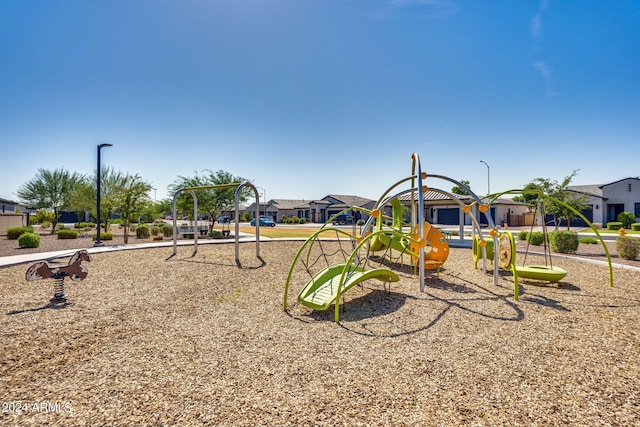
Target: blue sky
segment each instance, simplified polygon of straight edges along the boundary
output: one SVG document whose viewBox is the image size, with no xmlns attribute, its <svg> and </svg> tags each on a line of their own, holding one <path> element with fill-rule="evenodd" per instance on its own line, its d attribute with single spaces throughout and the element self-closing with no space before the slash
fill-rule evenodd
<svg viewBox="0 0 640 427">
<path fill-rule="evenodd" d="M 480 159 L 490 164 L 491 191 L 520 188 L 537 177 L 561 180 L 575 169 L 581 169 L 573 184 L 601 184 L 640 174 L 640 1 L 561 1 L 333 0 L 175 0 L 44 1 L 0 0 L 0 141 L 3 161 L 0 170 L 0 197 L 15 200 L 18 187 L 35 176 L 38 168 L 69 170 L 91 175 L 96 167 L 96 145 L 105 141 L 114 145 L 102 151 L 102 163 L 123 172 L 136 173 L 155 186 L 157 200 L 168 196 L 167 188 L 177 177 L 221 169 L 248 179 L 266 190 L 267 198 L 317 199 L 331 193 L 359 195 L 375 199 L 388 187 L 411 172 L 411 152 L 420 153 L 423 171 L 471 181 L 471 188 L 480 195 L 487 192 L 487 169 Z M 433 181 L 432 186 L 449 190 L 452 185 Z"/>
</svg>

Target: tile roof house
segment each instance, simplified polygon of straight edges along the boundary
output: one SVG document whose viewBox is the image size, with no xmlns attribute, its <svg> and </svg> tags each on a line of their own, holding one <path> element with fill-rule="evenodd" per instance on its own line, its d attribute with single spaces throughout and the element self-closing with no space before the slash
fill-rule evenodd
<svg viewBox="0 0 640 427">
<path fill-rule="evenodd" d="M 292 217 L 304 218 L 309 222 L 320 223 L 324 223 L 333 215 L 353 206 L 362 207 L 366 209 L 372 209 L 375 204 L 375 201 L 363 197 L 347 195 L 327 195 L 323 199 L 317 200 L 283 199 L 271 199 L 264 203 L 260 203 L 260 213 L 271 217 L 277 222 L 282 222 L 283 217 L 287 218 Z M 359 212 L 353 212 L 354 219 L 366 219 L 366 215 Z M 246 208 L 250 212 L 255 212 L 255 202 Z"/>
<path fill-rule="evenodd" d="M 472 221 L 468 214 L 463 213 L 459 203 L 468 204 L 473 201 L 472 197 L 467 195 L 445 194 L 439 191 L 435 191 L 429 190 L 423 194 L 425 205 L 425 219 L 432 224 L 447 225 L 471 225 Z M 491 206 L 490 213 L 496 224 L 502 224 L 512 226 L 530 225 L 533 220 L 533 214 L 530 214 L 528 204 L 514 201 L 511 199 L 497 199 Z M 476 211 L 475 216 L 480 225 L 488 225 L 488 221 L 484 214 Z M 410 205 L 411 194 L 404 194 L 398 198 L 403 205 Z M 455 197 L 458 201 L 456 201 L 451 197 Z"/>
</svg>

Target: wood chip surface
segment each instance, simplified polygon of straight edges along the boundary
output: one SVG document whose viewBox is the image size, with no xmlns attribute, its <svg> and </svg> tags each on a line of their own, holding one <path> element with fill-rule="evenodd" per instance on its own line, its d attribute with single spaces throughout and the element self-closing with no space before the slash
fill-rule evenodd
<svg viewBox="0 0 640 427">
<path fill-rule="evenodd" d="M 168 260 L 171 248 L 128 250 L 93 255 L 85 281 L 64 283 L 70 305 L 58 309 L 47 306 L 54 291 L 53 280 L 25 282 L 26 264 L 0 269 L 0 376 L 1 425 L 105 425 L 317 426 L 599 426 L 640 425 L 640 271 L 615 268 L 613 289 L 609 286 L 606 266 L 569 259 L 554 259 L 554 264 L 570 272 L 560 284 L 545 284 L 521 280 L 520 301 L 513 301 L 513 278 L 502 270 L 496 287 L 490 264 L 487 274 L 474 268 L 470 249 L 453 249 L 439 277 L 428 273 L 424 292 L 420 292 L 418 278 L 404 270 L 390 287 L 374 280 L 347 291 L 339 325 L 333 322 L 333 308 L 321 313 L 297 304 L 296 296 L 309 277 L 302 267 L 295 270 L 287 312 L 283 311 L 284 286 L 291 262 L 301 242 L 261 242 L 262 267 L 252 243 L 241 244 L 241 269 L 236 264 L 233 244 L 203 244 L 193 258 L 189 247 L 180 247 L 177 256 Z M 529 255 L 528 264 L 544 263 L 544 259 Z M 326 242 L 322 249 L 331 252 L 339 245 Z"/>
</svg>

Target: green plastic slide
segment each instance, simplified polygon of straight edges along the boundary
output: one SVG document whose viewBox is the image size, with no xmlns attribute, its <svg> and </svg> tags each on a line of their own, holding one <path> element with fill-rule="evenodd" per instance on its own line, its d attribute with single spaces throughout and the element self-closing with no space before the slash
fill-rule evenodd
<svg viewBox="0 0 640 427">
<path fill-rule="evenodd" d="M 353 286 L 368 279 L 375 279 L 385 282 L 395 282 L 399 280 L 397 274 L 390 270 L 381 268 L 370 270 L 365 270 L 359 267 L 347 273 L 344 283 L 340 288 L 340 281 L 346 266 L 345 264 L 336 264 L 328 267 L 318 273 L 307 283 L 298 296 L 298 301 L 305 306 L 317 310 L 326 310 L 333 304 L 339 292 L 343 293 Z"/>
</svg>

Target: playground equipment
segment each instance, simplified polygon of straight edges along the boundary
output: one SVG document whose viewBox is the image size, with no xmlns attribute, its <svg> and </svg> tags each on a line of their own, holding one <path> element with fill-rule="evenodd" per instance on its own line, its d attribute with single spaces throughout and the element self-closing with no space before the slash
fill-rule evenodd
<svg viewBox="0 0 640 427">
<path fill-rule="evenodd" d="M 65 278 L 69 277 L 74 281 L 82 281 L 88 274 L 88 269 L 82 263 L 82 261 L 90 262 L 91 258 L 86 250 L 80 250 L 71 257 L 67 264 L 49 264 L 43 261 L 31 265 L 26 272 L 25 277 L 27 281 L 42 280 L 40 279 L 53 278 L 55 281 L 54 297 L 49 302 L 53 304 L 67 304 L 67 299 L 65 293 L 64 285 Z"/>
<path fill-rule="evenodd" d="M 542 225 L 544 238 L 544 251 L 545 265 L 524 265 L 529 249 L 529 242 L 527 245 L 522 266 L 516 265 L 516 250 L 515 241 L 511 232 L 507 231 L 499 233 L 494 229 L 490 230 L 493 236 L 499 236 L 499 241 L 495 255 L 499 260 L 500 267 L 511 271 L 514 278 L 514 299 L 519 300 L 519 290 L 518 277 L 553 283 L 558 282 L 567 275 L 567 271 L 552 264 L 552 258 L 547 243 L 547 234 L 546 224 L 543 219 Z M 490 205 L 502 195 L 507 194 L 532 194 L 537 196 L 536 211 L 540 210 L 544 219 L 544 204 L 549 201 L 556 203 L 570 210 L 587 224 L 597 236 L 606 254 L 609 270 L 609 278 L 610 286 L 613 287 L 613 270 L 609 252 L 606 244 L 593 224 L 579 212 L 564 202 L 544 194 L 539 190 L 510 190 L 493 195 L 492 200 L 486 205 Z M 477 255 L 475 245 L 473 255 L 477 268 Z M 482 245 L 483 241 L 479 238 L 474 240 L 478 246 Z M 494 273 L 498 270 L 494 267 Z M 486 247 L 488 242 L 484 242 Z"/>
<path fill-rule="evenodd" d="M 207 190 L 214 190 L 235 189 L 234 200 L 235 198 L 235 252 L 236 264 L 240 267 L 239 252 L 239 205 L 241 192 L 245 187 L 253 191 L 256 202 L 255 218 L 259 218 L 259 194 L 257 188 L 249 181 L 242 183 L 235 183 L 206 186 L 186 187 L 179 189 L 174 193 L 173 200 L 173 253 L 167 259 L 171 258 L 177 254 L 177 198 L 181 192 L 188 191 L 191 195 L 193 199 L 194 212 L 193 216 L 194 220 L 194 230 L 197 230 L 198 207 L 197 206 L 198 201 L 196 191 Z M 264 260 L 260 257 L 260 226 L 258 222 L 255 228 L 256 257 L 264 264 Z M 194 251 L 191 256 L 196 256 L 198 249 L 198 238 L 197 233 L 194 233 Z M 229 226 L 227 226 L 226 234 L 229 235 Z"/>
<path fill-rule="evenodd" d="M 419 275 L 420 291 L 424 291 L 425 270 L 435 270 L 438 275 L 449 254 L 448 241 L 442 232 L 424 219 L 424 194 L 430 189 L 422 182 L 429 177 L 447 180 L 465 189 L 478 206 L 485 207 L 477 196 L 464 184 L 442 175 L 428 175 L 422 171 L 418 153 L 413 153 L 411 175 L 393 184 L 379 199 L 371 211 L 358 207 L 350 207 L 334 215 L 315 233 L 304 242 L 292 261 L 285 287 L 283 306 L 286 311 L 290 285 L 297 270 L 302 269 L 309 278 L 297 297 L 298 303 L 315 310 L 325 310 L 334 304 L 334 321 L 339 322 L 340 297 L 355 285 L 369 279 L 377 279 L 385 284 L 398 281 L 399 277 L 393 269 L 405 265 L 405 257 L 409 260 L 409 268 Z M 338 216 L 356 210 L 370 215 L 362 229 L 361 235 L 357 236 L 355 223 L 352 234 L 330 226 Z M 321 236 L 331 234 L 338 243 L 339 249 L 329 254 L 324 249 Z M 403 207 L 399 198 L 408 196 L 411 220 L 405 223 L 403 219 Z M 391 195 L 397 189 L 408 184 L 408 188 Z M 478 234 L 482 235 L 479 225 L 474 221 Z M 391 219 L 391 226 L 384 225 L 385 219 Z M 391 210 L 391 217 L 384 215 L 385 210 Z M 325 266 L 319 269 L 319 263 Z"/>
<path fill-rule="evenodd" d="M 516 250 L 515 241 L 510 231 L 503 231 L 500 235 L 498 250 L 500 267 L 511 271 L 514 279 L 514 298 L 517 300 L 519 296 L 519 286 L 518 279 L 519 277 L 547 282 L 557 282 L 564 278 L 567 274 L 565 270 L 559 267 L 550 265 L 542 265 L 516 266 Z"/>
</svg>

